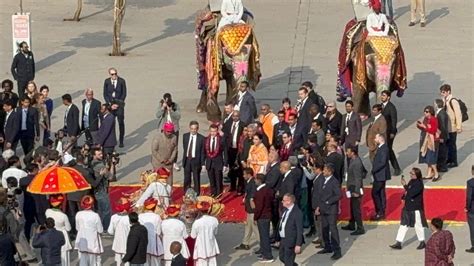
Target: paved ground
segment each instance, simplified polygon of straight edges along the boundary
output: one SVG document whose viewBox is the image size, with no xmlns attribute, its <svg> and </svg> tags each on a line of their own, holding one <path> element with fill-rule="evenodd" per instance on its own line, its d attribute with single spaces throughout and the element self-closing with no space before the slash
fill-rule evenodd
<svg viewBox="0 0 474 266">
<path fill-rule="evenodd" d="M 120 75 L 126 78 L 129 91 L 126 109 L 126 148 L 118 151 L 125 152 L 119 171 L 120 182 L 133 183 L 137 181 L 138 173 L 150 167 L 149 146 L 156 129 L 155 109 L 163 92 L 171 92 L 182 108 L 183 116 L 180 124 L 183 129 L 191 119 L 197 119 L 207 128 L 205 116 L 194 112 L 199 94 L 196 88 L 193 33 L 195 12 L 208 1 L 174 0 L 141 0 L 129 1 L 123 28 L 122 43 L 127 57 L 113 58 L 106 55 L 111 51 L 112 21 L 111 0 L 85 0 L 82 22 L 63 22 L 61 18 L 73 16 L 75 1 L 24 0 L 25 10 L 32 13 L 33 50 L 37 61 L 37 84 L 49 84 L 54 100 L 53 127 L 61 127 L 64 108 L 60 103 L 60 95 L 70 92 L 78 104 L 84 90 L 87 86 L 96 89 L 97 98 L 102 99 L 101 88 L 109 66 L 117 67 Z M 471 88 L 473 83 L 473 2 L 458 0 L 449 1 L 433 0 L 427 2 L 427 28 L 407 27 L 409 20 L 409 3 L 395 0 L 395 11 L 407 62 L 409 89 L 402 99 L 393 99 L 399 110 L 400 123 L 395 146 L 401 166 L 406 170 L 417 165 L 418 133 L 414 122 L 421 116 L 423 108 L 439 96 L 437 90 L 442 83 L 451 83 L 456 97 L 462 97 L 470 109 L 470 119 L 458 139 L 459 167 L 450 171 L 435 185 L 464 185 L 473 163 L 474 102 Z M 258 102 L 268 102 L 277 110 L 281 97 L 288 96 L 295 99 L 297 85 L 304 80 L 315 80 L 319 92 L 327 99 L 334 99 L 337 55 L 343 27 L 353 14 L 348 0 L 301 0 L 297 1 L 279 0 L 244 1 L 256 18 L 256 30 L 261 47 L 262 81 L 256 94 Z M 421 257 L 412 244 L 399 255 L 384 248 L 394 240 L 395 226 L 380 226 L 357 241 L 347 240 L 344 249 L 352 248 L 337 265 L 349 264 L 356 265 L 388 263 L 421 265 Z M 0 6 L 0 58 L 0 78 L 10 78 L 11 48 L 11 14 L 19 9 L 16 2 L 1 1 Z M 242 225 L 223 225 L 220 236 L 224 255 L 220 257 L 222 265 L 247 265 L 254 260 L 243 253 L 232 252 L 231 248 L 242 233 Z M 304 265 L 332 264 L 315 255 L 310 246 L 298 259 Z M 453 229 L 460 250 L 467 245 L 465 238 L 467 231 L 465 226 Z M 460 252 L 457 263 L 466 265 L 474 260 Z M 174 180 L 182 181 L 182 176 L 179 172 Z M 399 180 L 395 178 L 390 184 L 398 185 Z M 367 158 L 365 148 L 361 152 Z"/>
</svg>

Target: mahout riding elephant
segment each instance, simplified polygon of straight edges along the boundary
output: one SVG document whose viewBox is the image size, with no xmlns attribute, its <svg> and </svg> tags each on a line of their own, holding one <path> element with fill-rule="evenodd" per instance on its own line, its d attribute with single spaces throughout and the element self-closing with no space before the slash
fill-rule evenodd
<svg viewBox="0 0 474 266">
<path fill-rule="evenodd" d="M 391 20 L 388 36 L 368 36 L 365 23 L 367 21 L 357 21 L 354 19 L 347 23 L 345 29 L 339 52 L 337 89 L 338 101 L 345 101 L 349 96 L 354 102 L 354 110 L 364 118 L 370 116 L 370 103 L 369 96 L 371 92 L 376 93 L 378 102 L 380 94 L 383 90 L 397 91 L 397 97 L 402 97 L 405 89 L 407 88 L 406 73 L 406 67 L 403 50 L 399 40 L 398 31 L 395 23 Z"/>
<path fill-rule="evenodd" d="M 212 12 L 208 7 L 199 13 L 196 19 L 196 27 L 195 31 L 196 45 L 198 85 L 198 89 L 202 91 L 199 103 L 195 110 L 198 112 L 206 112 L 208 120 L 213 122 L 220 121 L 222 116 L 217 98 L 220 80 L 225 80 L 226 84 L 226 102 L 235 101 L 238 94 L 238 85 L 241 81 L 245 81 L 249 82 L 250 88 L 255 90 L 260 80 L 260 55 L 259 46 L 253 28 L 253 18 L 252 14 L 245 10 L 242 19 L 246 23 L 241 23 L 226 25 L 217 31 L 217 27 L 220 17 L 219 12 Z"/>
</svg>

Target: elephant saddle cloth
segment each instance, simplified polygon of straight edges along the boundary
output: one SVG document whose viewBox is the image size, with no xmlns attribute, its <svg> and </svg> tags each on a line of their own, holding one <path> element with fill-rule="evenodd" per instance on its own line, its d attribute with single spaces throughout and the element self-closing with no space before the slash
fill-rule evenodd
<svg viewBox="0 0 474 266">
<path fill-rule="evenodd" d="M 233 24 L 222 27 L 218 34 L 218 38 L 225 49 L 227 53 L 233 56 L 239 53 L 244 45 L 247 41 L 252 32 L 252 27 L 247 24 Z"/>
<path fill-rule="evenodd" d="M 398 46 L 398 42 L 396 38 L 391 36 L 367 36 L 367 42 L 375 53 L 378 63 L 382 65 L 388 65 L 393 57 L 394 56 L 394 52 Z"/>
</svg>

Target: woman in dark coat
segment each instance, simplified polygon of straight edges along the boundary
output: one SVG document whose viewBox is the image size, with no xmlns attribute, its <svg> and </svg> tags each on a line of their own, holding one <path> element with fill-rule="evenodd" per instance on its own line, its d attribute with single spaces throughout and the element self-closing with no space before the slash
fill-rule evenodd
<svg viewBox="0 0 474 266">
<path fill-rule="evenodd" d="M 396 239 L 396 243 L 389 246 L 394 249 L 402 249 L 402 244 L 409 227 L 415 227 L 415 232 L 420 243 L 417 249 L 425 249 L 425 232 L 424 228 L 428 228 L 424 212 L 424 206 L 423 195 L 424 187 L 421 170 L 418 168 L 413 168 L 410 172 L 410 179 L 408 183 L 405 180 L 402 175 L 401 183 L 405 190 L 402 200 L 404 203 L 404 207 L 401 216 L 401 222 Z"/>
</svg>

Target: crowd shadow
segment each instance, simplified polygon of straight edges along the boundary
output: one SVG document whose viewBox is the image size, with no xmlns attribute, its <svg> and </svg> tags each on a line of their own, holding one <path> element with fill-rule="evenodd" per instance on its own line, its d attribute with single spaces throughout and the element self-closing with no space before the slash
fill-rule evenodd
<svg viewBox="0 0 474 266">
<path fill-rule="evenodd" d="M 103 9 L 87 15 L 85 16 L 80 17 L 81 20 L 84 20 L 97 15 L 110 11 L 112 11 L 113 7 L 113 3 L 111 0 Z"/>
<path fill-rule="evenodd" d="M 36 72 L 38 72 L 48 67 L 66 59 L 76 54 L 76 50 L 71 50 L 69 51 L 60 51 L 46 57 L 35 63 L 35 68 Z"/>
<path fill-rule="evenodd" d="M 63 46 L 66 46 L 80 48 L 90 48 L 109 47 L 112 42 L 113 36 L 112 32 L 100 31 L 95 32 L 89 32 L 83 33 L 78 37 L 72 38 L 68 41 L 63 44 Z M 120 35 L 121 42 L 122 44 L 128 42 L 130 39 L 123 31 Z"/>
<path fill-rule="evenodd" d="M 149 134 L 153 134 L 149 137 L 153 137 L 157 132 L 156 128 L 158 123 L 156 119 L 147 122 L 132 132 L 126 135 L 124 140 L 127 145 L 127 153 L 129 153 L 137 149 L 143 145 Z"/>
<path fill-rule="evenodd" d="M 144 168 L 146 166 L 150 163 L 151 159 L 150 155 L 146 155 L 129 163 L 124 167 L 118 167 L 117 170 L 117 179 L 119 180 L 125 177 L 133 172 L 138 169 Z"/>
<path fill-rule="evenodd" d="M 442 18 L 450 14 L 449 8 L 447 7 L 443 7 L 441 8 L 435 9 L 431 11 L 430 12 L 426 17 L 426 23 L 427 25 L 434 21 L 434 20 Z"/>
<path fill-rule="evenodd" d="M 127 8 L 148 9 L 159 8 L 168 6 L 176 4 L 176 0 L 135 0 L 131 1 L 127 1 Z M 105 6 L 109 6 L 112 1 L 113 4 L 113 1 L 107 0 L 86 0 L 87 5 L 88 4 L 92 4 L 100 7 Z"/>
<path fill-rule="evenodd" d="M 166 27 L 161 34 L 157 36 L 134 45 L 130 47 L 124 49 L 124 52 L 128 52 L 136 49 L 153 43 L 167 38 L 172 37 L 183 34 L 192 33 L 194 29 L 195 12 L 187 17 L 182 19 L 178 18 L 169 18 L 165 20 Z"/>
<path fill-rule="evenodd" d="M 405 5 L 407 6 L 402 6 L 395 9 L 394 12 L 394 16 L 393 20 L 396 20 L 401 17 L 405 14 L 410 11 L 410 5 Z"/>
<path fill-rule="evenodd" d="M 467 142 L 460 148 L 459 147 L 457 152 L 458 158 L 458 164 L 460 164 L 464 162 L 472 153 L 474 150 L 474 139 L 472 139 Z"/>
</svg>

